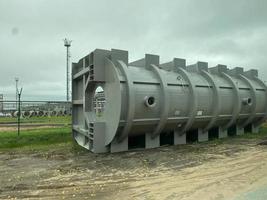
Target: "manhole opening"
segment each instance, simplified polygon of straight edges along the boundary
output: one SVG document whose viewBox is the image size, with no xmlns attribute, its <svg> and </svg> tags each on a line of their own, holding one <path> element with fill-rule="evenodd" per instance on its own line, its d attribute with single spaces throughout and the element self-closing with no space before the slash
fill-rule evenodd
<svg viewBox="0 0 267 200">
<path fill-rule="evenodd" d="M 97 117 L 102 117 L 105 109 L 106 100 L 104 91 L 103 87 L 99 86 L 95 89 L 94 96 L 93 105 L 94 111 Z"/>
</svg>

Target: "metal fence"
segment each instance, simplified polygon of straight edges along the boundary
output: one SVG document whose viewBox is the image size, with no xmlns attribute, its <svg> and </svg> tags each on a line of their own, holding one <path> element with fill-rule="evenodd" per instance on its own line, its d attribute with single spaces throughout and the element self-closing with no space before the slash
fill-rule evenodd
<svg viewBox="0 0 267 200">
<path fill-rule="evenodd" d="M 18 130 L 18 137 L 20 134 L 20 130 L 21 128 L 26 130 L 30 129 L 49 128 L 59 127 L 63 127 L 71 125 L 71 115 L 70 117 L 72 111 L 71 106 L 71 102 L 59 101 L 6 101 L 0 100 L 0 132 L 5 131 L 11 131 Z"/>
<path fill-rule="evenodd" d="M 3 94 L 0 94 L 0 112 L 4 111 L 3 110 L 3 101 L 2 103 L 3 99 Z"/>
<path fill-rule="evenodd" d="M 38 117 L 51 116 L 64 116 L 71 115 L 71 102 L 61 101 L 20 101 L 21 117 L 24 118 Z M 0 100 L 0 117 L 18 117 L 18 106 L 19 102 L 18 101 Z"/>
</svg>

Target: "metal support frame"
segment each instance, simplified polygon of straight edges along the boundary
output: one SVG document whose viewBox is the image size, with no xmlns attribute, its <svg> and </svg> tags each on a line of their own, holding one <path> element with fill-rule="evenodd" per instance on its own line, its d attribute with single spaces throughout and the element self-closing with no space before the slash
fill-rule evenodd
<svg viewBox="0 0 267 200">
<path fill-rule="evenodd" d="M 119 137 L 119 141 L 120 141 L 124 140 L 127 136 L 132 126 L 133 122 L 135 108 L 134 99 L 134 93 L 133 80 L 132 80 L 127 66 L 122 60 L 118 61 L 118 65 L 121 71 L 125 77 L 126 81 L 127 93 L 127 113 L 126 124 L 123 129 L 120 136 Z"/>
<path fill-rule="evenodd" d="M 222 76 L 229 81 L 233 88 L 236 101 L 235 102 L 234 101 L 235 105 L 233 105 L 233 109 L 232 116 L 231 120 L 224 126 L 224 129 L 227 129 L 235 123 L 239 115 L 241 109 L 241 105 L 240 96 L 238 90 L 238 88 L 236 84 L 229 75 L 223 72 L 222 71 Z"/>
<path fill-rule="evenodd" d="M 241 125 L 237 125 L 236 128 L 236 135 L 243 135 L 244 133 L 244 127 Z"/>
<path fill-rule="evenodd" d="M 169 104 L 169 95 L 167 91 L 167 80 L 165 80 L 161 74 L 160 69 L 156 66 L 155 65 L 151 65 L 152 68 L 156 74 L 160 82 L 162 94 L 161 101 L 161 110 L 160 121 L 152 134 L 152 137 L 154 137 L 158 135 L 162 132 L 163 129 L 166 124 L 168 118 Z"/>
<path fill-rule="evenodd" d="M 202 129 L 198 129 L 198 140 L 199 142 L 203 142 L 208 141 L 209 137 L 208 131 Z"/>
<path fill-rule="evenodd" d="M 256 113 L 256 105 L 257 101 L 256 94 L 256 90 L 251 83 L 250 80 L 243 75 L 241 73 L 240 78 L 243 80 L 247 83 L 250 89 L 252 98 L 251 113 L 250 115 L 244 123 L 239 126 L 244 127 L 247 125 L 252 122 L 252 121 L 255 117 Z"/>
<path fill-rule="evenodd" d="M 218 138 L 224 138 L 228 137 L 227 129 L 224 128 L 220 126 L 219 128 L 218 126 Z"/>
<path fill-rule="evenodd" d="M 160 146 L 160 136 L 158 135 L 154 135 L 150 133 L 146 133 L 145 138 L 145 148 L 149 149 L 152 148 L 156 148 Z"/>
<path fill-rule="evenodd" d="M 213 90 L 213 100 L 212 107 L 213 109 L 212 114 L 212 118 L 205 128 L 203 129 L 205 133 L 207 131 L 214 126 L 215 123 L 218 118 L 221 105 L 221 101 L 219 97 L 219 88 L 217 84 L 215 84 L 215 82 L 212 77 L 209 73 L 203 70 L 201 72 L 204 77 L 209 81 L 212 86 Z"/>
<path fill-rule="evenodd" d="M 185 134 L 186 131 L 190 129 L 193 123 L 197 113 L 197 101 L 195 87 L 194 87 L 195 85 L 191 80 L 189 77 L 190 76 L 187 71 L 182 68 L 178 68 L 178 71 L 188 83 L 189 84 L 189 88 L 191 96 L 190 101 L 191 103 L 189 105 L 189 114 L 188 119 L 186 123 L 179 131 L 179 133 L 184 134 Z"/>
</svg>

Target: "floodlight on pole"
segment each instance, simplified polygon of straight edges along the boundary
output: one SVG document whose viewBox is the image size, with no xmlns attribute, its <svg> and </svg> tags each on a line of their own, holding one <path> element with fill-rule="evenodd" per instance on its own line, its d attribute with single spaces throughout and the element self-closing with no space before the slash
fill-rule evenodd
<svg viewBox="0 0 267 200">
<path fill-rule="evenodd" d="M 18 90 L 18 117 L 17 128 L 18 136 L 20 136 L 20 126 L 21 112 L 21 99 L 22 89 L 24 88 L 21 88 L 19 92 Z"/>
<path fill-rule="evenodd" d="M 69 62 L 70 54 L 69 49 L 71 45 L 72 40 L 70 40 L 66 38 L 64 40 L 64 46 L 65 46 L 67 51 L 66 52 L 66 100 L 69 101 L 70 99 L 70 93 L 69 88 L 70 82 L 69 84 L 70 80 L 69 66 Z"/>
</svg>

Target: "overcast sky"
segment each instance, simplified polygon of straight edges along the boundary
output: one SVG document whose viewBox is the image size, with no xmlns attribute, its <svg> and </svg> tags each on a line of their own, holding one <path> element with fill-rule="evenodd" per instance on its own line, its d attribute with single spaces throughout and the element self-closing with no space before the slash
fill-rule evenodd
<svg viewBox="0 0 267 200">
<path fill-rule="evenodd" d="M 261 0 L 172 0 L 157 1 L 153 0 L 99 0 L 95 1 L 85 0 L 0 0 L 0 93 L 4 93 L 6 99 L 14 99 L 15 87 L 14 77 L 19 77 L 20 85 L 24 87 L 23 100 L 65 100 L 65 81 L 66 77 L 65 60 L 65 50 L 62 39 L 67 37 L 73 40 L 73 44 L 71 48 L 71 61 L 76 62 L 80 58 L 86 55 L 96 48 L 110 49 L 114 48 L 128 50 L 130 60 L 142 58 L 146 52 L 159 55 L 162 63 L 168 61 L 175 57 L 187 58 L 187 63 L 191 64 L 200 61 L 207 61 L 210 67 L 220 64 L 226 64 L 230 68 L 238 66 L 247 69 L 253 68 L 258 69 L 261 78 L 267 81 L 267 0 Z"/>
</svg>

